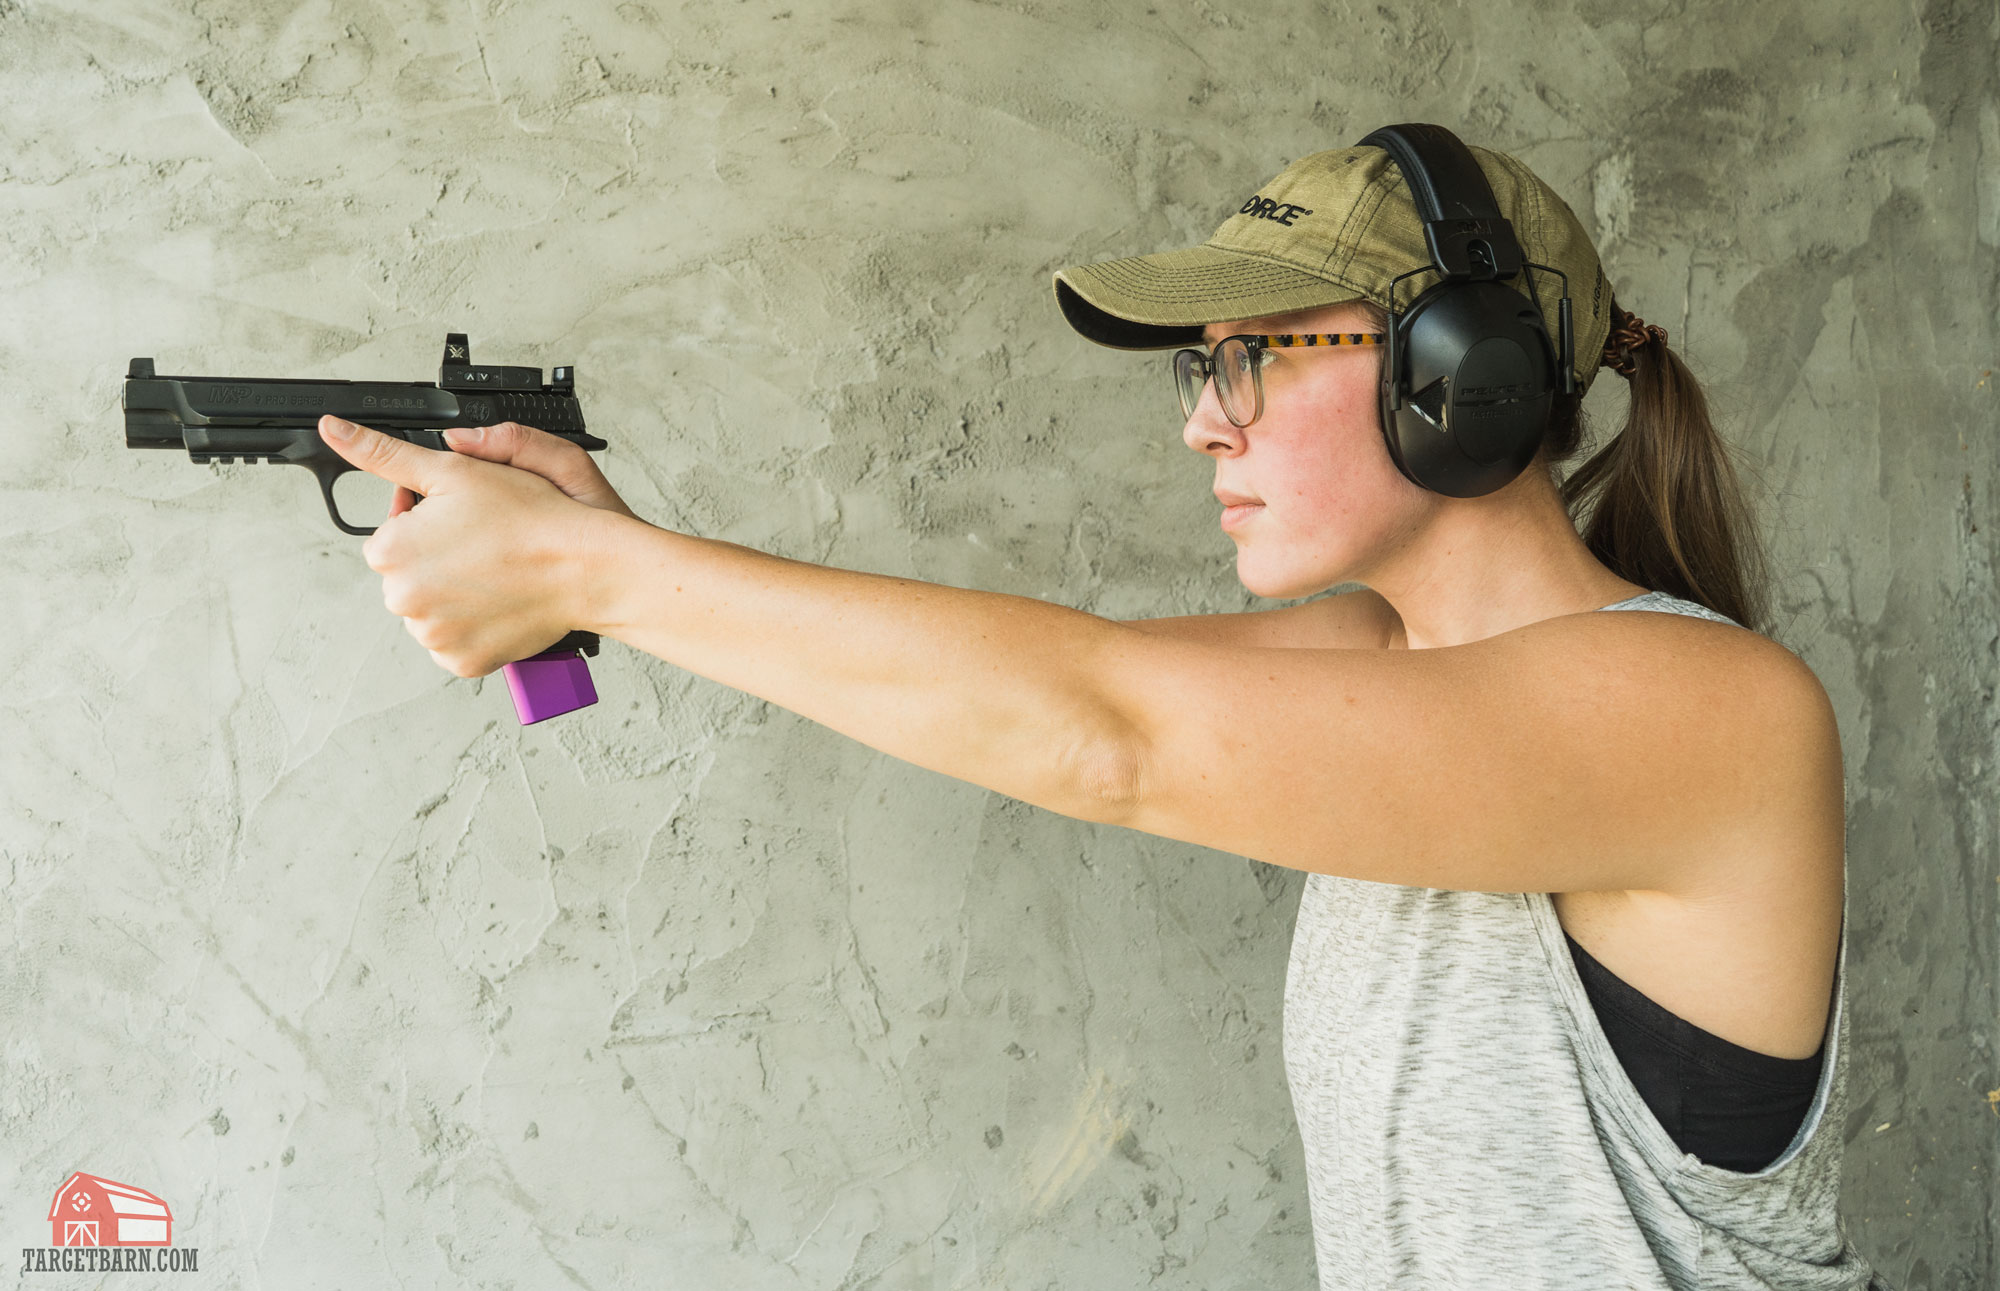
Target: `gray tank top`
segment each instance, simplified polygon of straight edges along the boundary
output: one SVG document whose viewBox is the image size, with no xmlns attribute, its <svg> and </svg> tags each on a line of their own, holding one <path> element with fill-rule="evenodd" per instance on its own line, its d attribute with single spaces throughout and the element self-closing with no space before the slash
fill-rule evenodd
<svg viewBox="0 0 2000 1291">
<path fill-rule="evenodd" d="M 1847 1043 L 1845 1008 L 1846 894 L 1824 1063 L 1811 1106 L 1790 1145 L 1763 1170 L 1741 1174 L 1682 1152 L 1645 1104 L 1607 1040 L 1575 967 L 1550 895 L 1419 889 L 1313 873 L 1305 881 L 1284 987 L 1283 1048 L 1305 1159 L 1321 1291 L 1504 1287 L 1517 1291 L 1889 1290 L 1847 1238 L 1838 1215 Z M 1695 603 L 1654 591 L 1603 609 L 1673 612 L 1731 622 Z"/>
</svg>

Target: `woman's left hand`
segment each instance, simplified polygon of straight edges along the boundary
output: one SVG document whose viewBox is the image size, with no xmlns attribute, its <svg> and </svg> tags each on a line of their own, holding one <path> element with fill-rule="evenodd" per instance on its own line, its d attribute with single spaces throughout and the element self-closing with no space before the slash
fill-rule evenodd
<svg viewBox="0 0 2000 1291">
<path fill-rule="evenodd" d="M 559 437 L 515 424 L 446 432 L 455 452 L 434 451 L 330 416 L 319 424 L 324 441 L 352 465 L 399 486 L 388 518 L 362 546 L 364 560 L 383 577 L 383 602 L 440 666 L 461 677 L 481 677 L 552 646 L 572 629 L 591 630 L 601 537 L 614 516 L 636 520 L 583 449 Z"/>
</svg>

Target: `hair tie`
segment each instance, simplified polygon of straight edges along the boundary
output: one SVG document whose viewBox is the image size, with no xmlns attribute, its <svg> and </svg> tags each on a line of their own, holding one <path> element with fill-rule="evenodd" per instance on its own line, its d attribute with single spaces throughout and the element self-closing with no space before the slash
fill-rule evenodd
<svg viewBox="0 0 2000 1291">
<path fill-rule="evenodd" d="M 1648 324 L 1634 314 L 1620 308 L 1614 301 L 1611 307 L 1612 326 L 1600 362 L 1630 381 L 1634 374 L 1636 365 L 1631 353 L 1633 349 L 1650 343 L 1667 344 L 1668 334 L 1664 328 Z"/>
</svg>

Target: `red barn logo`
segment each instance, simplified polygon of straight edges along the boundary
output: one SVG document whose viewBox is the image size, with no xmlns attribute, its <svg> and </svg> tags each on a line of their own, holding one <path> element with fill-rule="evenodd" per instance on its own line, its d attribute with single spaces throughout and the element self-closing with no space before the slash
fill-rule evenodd
<svg viewBox="0 0 2000 1291">
<path fill-rule="evenodd" d="M 51 1207 L 52 1244 L 57 1247 L 138 1246 L 169 1246 L 171 1234 L 172 1214 L 165 1200 L 143 1189 L 77 1171 L 57 1189 Z"/>
</svg>

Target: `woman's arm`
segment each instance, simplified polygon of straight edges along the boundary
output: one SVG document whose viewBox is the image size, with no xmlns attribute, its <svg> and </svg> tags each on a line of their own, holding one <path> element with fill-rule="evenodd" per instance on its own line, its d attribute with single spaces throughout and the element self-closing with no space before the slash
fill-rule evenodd
<svg viewBox="0 0 2000 1291">
<path fill-rule="evenodd" d="M 1104 700 L 1104 645 L 1136 631 L 1217 646 L 1300 648 L 1382 648 L 1395 612 L 1368 589 L 1271 611 L 1114 622 L 1047 602 L 802 563 L 726 542 L 692 537 L 634 521 L 609 525 L 592 629 L 710 679 L 757 695 L 900 758 L 1071 816 L 1096 820 L 1126 787 L 1112 769 L 1127 762 L 1109 750 L 1127 734 Z"/>
<path fill-rule="evenodd" d="M 1101 683 L 1108 646 L 1139 635 L 1125 625 L 1046 602 L 798 562 L 725 542 L 681 534 L 606 512 L 591 547 L 600 553 L 583 626 L 725 685 L 747 691 L 897 757 L 1069 816 L 1098 820 L 1126 788 L 1107 779 L 1123 739 Z"/>
</svg>

